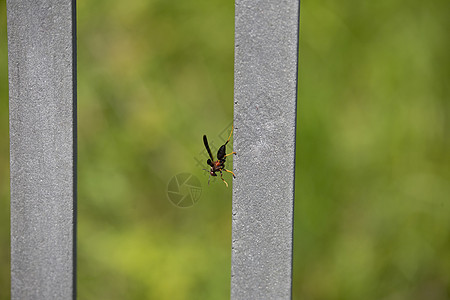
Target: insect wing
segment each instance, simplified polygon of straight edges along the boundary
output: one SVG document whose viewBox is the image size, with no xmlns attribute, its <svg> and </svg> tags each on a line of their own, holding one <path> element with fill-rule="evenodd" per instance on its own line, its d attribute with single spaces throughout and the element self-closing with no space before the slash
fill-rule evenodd
<svg viewBox="0 0 450 300">
<path fill-rule="evenodd" d="M 211 159 L 211 161 L 214 161 L 214 159 L 212 155 L 212 153 L 210 149 L 206 135 L 203 135 L 203 141 L 206 149 Z"/>
<path fill-rule="evenodd" d="M 222 161 L 226 161 L 225 160 L 226 144 L 225 144 L 221 146 L 218 151 L 217 156 L 218 160 Z"/>
</svg>

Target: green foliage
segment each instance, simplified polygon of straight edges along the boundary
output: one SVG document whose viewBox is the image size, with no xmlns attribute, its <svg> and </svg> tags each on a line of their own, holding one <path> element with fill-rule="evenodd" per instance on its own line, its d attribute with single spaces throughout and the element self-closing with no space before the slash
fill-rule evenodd
<svg viewBox="0 0 450 300">
<path fill-rule="evenodd" d="M 6 5 L 5 1 L 0 0 L 0 299 L 10 299 L 10 224 L 9 193 L 10 193 L 9 184 L 9 132 L 8 93 L 8 68 L 7 59 L 8 55 L 7 50 L 6 15 Z"/>
<path fill-rule="evenodd" d="M 301 3 L 301 27 L 300 46 L 293 299 L 450 299 L 450 193 L 449 78 L 448 1 L 438 0 L 427 3 L 416 1 L 385 0 L 368 2 L 309 1 Z M 207 176 L 195 159 L 204 160 L 201 136 L 205 133 L 218 146 L 221 132 L 227 129 L 233 117 L 233 74 L 234 2 L 221 0 L 173 1 L 162 0 L 110 1 L 78 1 L 78 299 L 229 299 L 231 251 L 231 192 L 219 180 L 207 186 Z M 0 299 L 9 299 L 9 172 L 6 19 L 5 1 L 0 1 L 0 291 Z M 199 202 L 191 208 L 176 208 L 167 198 L 166 189 L 171 177 L 182 172 L 191 172 L 201 180 L 203 189 Z"/>
<path fill-rule="evenodd" d="M 418 1 L 391 1 L 353 2 L 313 1 L 302 2 L 301 18 L 298 143 L 297 154 L 294 260 L 294 299 L 448 299 L 450 295 L 450 218 L 449 93 L 449 46 L 446 30 L 450 22 L 444 13 L 450 7 L 445 1 L 435 1 L 425 4 Z"/>
</svg>

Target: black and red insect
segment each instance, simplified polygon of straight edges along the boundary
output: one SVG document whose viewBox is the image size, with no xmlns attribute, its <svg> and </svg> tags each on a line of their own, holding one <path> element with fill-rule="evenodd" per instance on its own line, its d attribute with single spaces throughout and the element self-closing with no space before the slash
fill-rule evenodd
<svg viewBox="0 0 450 300">
<path fill-rule="evenodd" d="M 232 129 L 228 138 L 226 142 L 219 149 L 217 153 L 217 161 L 214 160 L 212 153 L 210 149 L 206 135 L 203 135 L 203 141 L 206 149 L 209 155 L 210 159 L 207 160 L 207 164 L 210 166 L 210 170 L 208 170 L 204 169 L 209 172 L 210 175 L 208 180 L 208 184 L 209 184 L 210 176 L 217 176 L 216 172 L 220 172 L 220 175 L 222 180 L 226 185 L 228 188 L 228 184 L 223 178 L 222 170 L 223 171 L 224 171 L 232 174 L 234 178 L 236 178 L 235 174 L 231 171 L 226 169 L 225 168 L 226 157 L 236 153 L 237 152 L 232 152 L 228 154 L 224 154 L 226 153 L 226 146 L 228 143 L 230 139 L 233 132 L 233 126 Z"/>
</svg>

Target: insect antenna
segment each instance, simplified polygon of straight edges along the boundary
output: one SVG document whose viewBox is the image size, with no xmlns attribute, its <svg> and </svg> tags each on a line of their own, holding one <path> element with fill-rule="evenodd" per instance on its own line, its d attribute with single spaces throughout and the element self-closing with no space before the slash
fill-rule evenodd
<svg viewBox="0 0 450 300">
<path fill-rule="evenodd" d="M 209 174 L 208 180 L 208 184 L 209 186 L 211 175 L 211 174 L 210 170 L 204 169 L 202 169 L 208 172 Z"/>
</svg>

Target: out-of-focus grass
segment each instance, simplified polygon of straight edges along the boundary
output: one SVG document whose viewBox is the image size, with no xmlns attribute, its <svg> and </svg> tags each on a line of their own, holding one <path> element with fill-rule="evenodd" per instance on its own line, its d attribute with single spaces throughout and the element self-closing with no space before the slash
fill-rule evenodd
<svg viewBox="0 0 450 300">
<path fill-rule="evenodd" d="M 5 1 L 0 0 L 0 299 L 10 299 L 10 230 L 9 187 L 9 124 L 8 101 L 8 96 L 7 43 L 6 20 L 6 5 Z"/>
<path fill-rule="evenodd" d="M 294 299 L 448 299 L 450 295 L 450 225 L 449 96 L 448 77 L 450 68 L 448 55 L 449 43 L 446 37 L 448 3 L 443 0 L 425 4 L 418 1 L 387 1 L 338 3 L 330 1 L 302 2 L 301 17 L 298 144 L 297 155 L 294 260 Z"/>
<path fill-rule="evenodd" d="M 449 106 L 448 5 L 444 0 L 422 3 L 418 1 L 386 0 L 374 2 L 302 2 L 300 50 L 293 299 L 446 299 L 450 297 L 450 206 Z M 203 160 L 201 135 L 207 134 L 213 144 L 220 144 L 220 134 L 231 124 L 233 113 L 233 65 L 234 3 L 229 1 L 78 1 L 78 299 L 229 299 L 231 239 L 231 192 L 219 180 L 208 186 L 206 174 L 195 160 Z M 6 21 L 5 1 L 0 1 L 0 289 L 0 299 L 9 299 L 9 181 Z M 203 189 L 199 203 L 188 209 L 175 208 L 167 199 L 166 188 L 170 178 L 181 172 L 191 172 L 201 180 Z"/>
<path fill-rule="evenodd" d="M 207 187 L 207 176 L 195 159 L 206 160 L 200 153 L 203 149 L 202 135 L 207 133 L 212 142 L 217 141 L 219 133 L 232 122 L 234 29 L 233 25 L 234 3 L 221 1 L 189 1 L 185 2 L 151 1 L 113 2 L 99 0 L 95 3 L 78 3 L 78 55 L 79 63 L 78 86 L 79 116 L 79 249 L 79 264 L 78 291 L 80 299 L 224 299 L 229 297 L 231 232 L 231 190 L 218 182 Z M 166 194 L 167 184 L 173 176 L 182 172 L 191 172 L 202 180 L 203 190 L 199 203 L 190 209 L 180 209 L 170 203 Z"/>
</svg>

